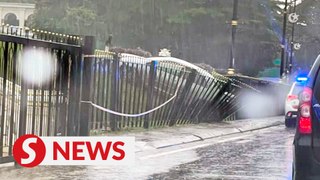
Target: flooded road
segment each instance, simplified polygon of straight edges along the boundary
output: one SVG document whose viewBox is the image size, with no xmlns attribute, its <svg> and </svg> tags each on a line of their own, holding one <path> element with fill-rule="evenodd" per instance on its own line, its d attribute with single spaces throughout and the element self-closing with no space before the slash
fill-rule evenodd
<svg viewBox="0 0 320 180">
<path fill-rule="evenodd" d="M 148 150 L 136 153 L 136 157 L 135 166 L 122 167 L 92 166 L 40 166 L 32 169 L 8 167 L 0 167 L 0 175 L 1 179 L 97 179 L 193 179 L 291 179 L 292 147 L 292 142 L 294 130 L 287 129 L 282 126 L 278 126 L 270 128 L 251 132 L 230 135 L 194 143 L 159 149 Z"/>
<path fill-rule="evenodd" d="M 294 130 L 288 130 L 281 126 L 266 130 L 254 132 L 254 135 L 248 138 L 234 141 L 225 142 L 218 145 L 214 145 L 203 148 L 197 149 L 197 153 L 200 158 L 199 160 L 181 165 L 171 169 L 168 173 L 164 173 L 150 176 L 149 179 L 228 179 L 253 179 L 271 179 L 269 180 L 291 179 L 292 149 L 292 142 L 294 134 Z"/>
</svg>

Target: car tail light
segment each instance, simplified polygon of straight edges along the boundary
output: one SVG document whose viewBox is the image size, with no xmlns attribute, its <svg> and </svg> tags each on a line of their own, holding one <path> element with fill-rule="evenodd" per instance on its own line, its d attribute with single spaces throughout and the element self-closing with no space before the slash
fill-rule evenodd
<svg viewBox="0 0 320 180">
<path fill-rule="evenodd" d="M 301 105 L 300 113 L 302 117 L 310 117 L 310 105 L 306 103 L 305 103 Z"/>
<path fill-rule="evenodd" d="M 289 101 L 293 100 L 298 99 L 298 96 L 296 95 L 288 95 L 287 97 L 287 101 Z"/>
<path fill-rule="evenodd" d="M 303 134 L 311 134 L 312 130 L 311 115 L 311 108 L 312 90 L 309 88 L 304 88 L 304 89 L 301 94 L 300 99 L 301 103 L 300 104 L 300 113 L 299 124 L 298 128 L 300 133 Z"/>
<path fill-rule="evenodd" d="M 291 108 L 298 109 L 299 105 L 299 103 L 298 96 L 296 95 L 288 95 L 287 98 L 287 102 L 293 107 Z"/>
<path fill-rule="evenodd" d="M 312 130 L 311 124 L 311 120 L 309 116 L 309 118 L 300 117 L 299 122 L 299 130 L 300 134 L 311 134 Z"/>
</svg>

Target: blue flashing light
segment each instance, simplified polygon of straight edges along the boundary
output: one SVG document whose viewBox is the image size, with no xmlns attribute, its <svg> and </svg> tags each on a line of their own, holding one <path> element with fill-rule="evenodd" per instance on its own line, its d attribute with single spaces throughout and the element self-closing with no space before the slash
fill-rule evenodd
<svg viewBox="0 0 320 180">
<path fill-rule="evenodd" d="M 308 77 L 302 76 L 298 76 L 296 79 L 297 82 L 306 82 L 308 79 Z"/>
</svg>

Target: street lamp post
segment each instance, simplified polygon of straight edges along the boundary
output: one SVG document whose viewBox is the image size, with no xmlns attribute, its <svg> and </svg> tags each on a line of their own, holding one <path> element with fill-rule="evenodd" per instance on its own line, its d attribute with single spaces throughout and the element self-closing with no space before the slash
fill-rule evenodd
<svg viewBox="0 0 320 180">
<path fill-rule="evenodd" d="M 283 31 L 282 36 L 281 53 L 281 57 L 280 74 L 280 78 L 283 78 L 284 77 L 285 69 L 285 63 L 286 65 L 285 61 L 286 45 L 285 43 L 286 39 L 286 34 L 287 18 L 287 12 L 288 0 L 285 0 L 285 6 L 283 12 Z"/>
<path fill-rule="evenodd" d="M 290 50 L 291 48 L 290 55 L 289 64 L 288 71 L 289 69 L 289 74 L 293 73 L 292 72 L 292 68 L 293 64 L 292 65 L 293 61 L 293 57 L 294 53 L 293 54 L 294 46 L 294 35 L 295 25 L 293 22 L 292 27 L 292 32 L 291 36 L 292 34 L 291 41 L 291 46 Z M 296 12 L 296 0 L 294 0 L 293 8 L 293 12 Z"/>
<path fill-rule="evenodd" d="M 233 15 L 231 23 L 232 28 L 231 45 L 231 51 L 230 62 L 228 70 L 228 74 L 234 74 L 235 69 L 235 40 L 236 32 L 236 28 L 238 24 L 237 18 L 238 8 L 238 0 L 234 0 L 233 3 Z"/>
</svg>

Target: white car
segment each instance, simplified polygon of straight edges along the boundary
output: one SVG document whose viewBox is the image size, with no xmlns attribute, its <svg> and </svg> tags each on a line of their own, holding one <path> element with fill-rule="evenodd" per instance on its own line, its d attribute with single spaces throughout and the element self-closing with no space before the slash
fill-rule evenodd
<svg viewBox="0 0 320 180">
<path fill-rule="evenodd" d="M 285 104 L 285 126 L 288 127 L 295 127 L 296 123 L 297 113 L 299 105 L 299 100 L 298 96 L 299 94 L 303 89 L 303 85 L 299 83 L 295 82 L 294 82 L 287 96 Z"/>
</svg>

